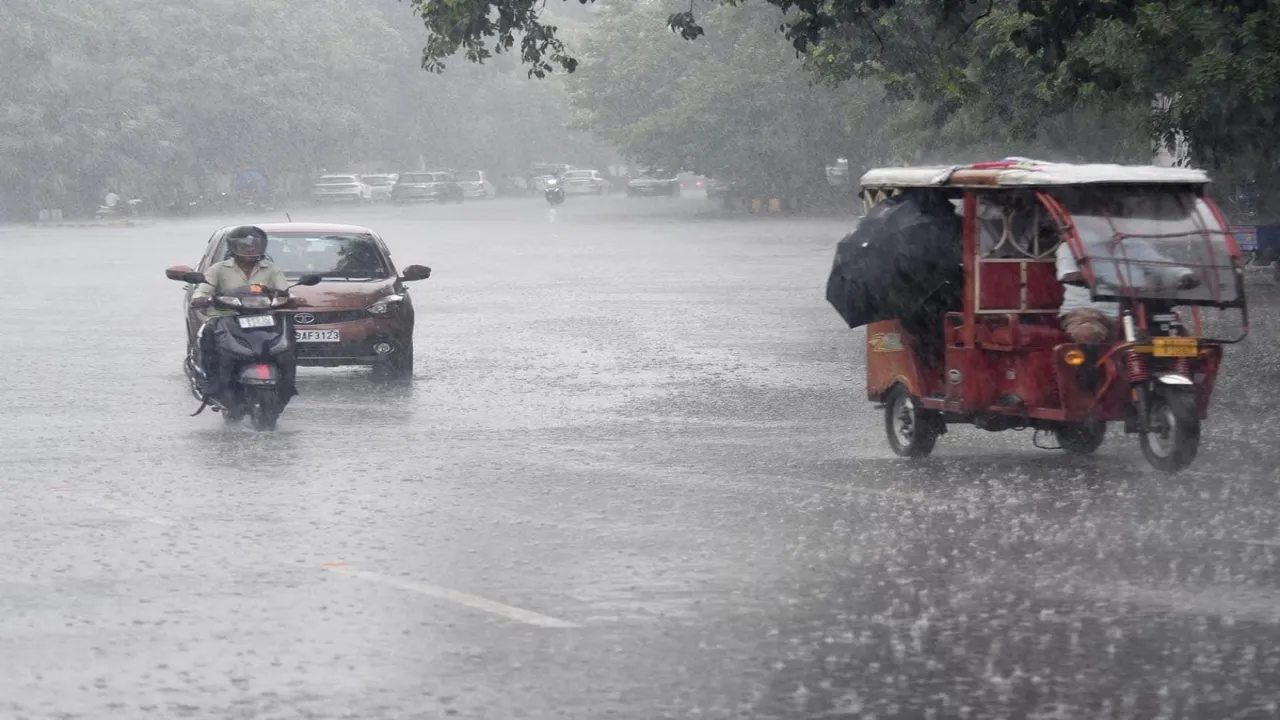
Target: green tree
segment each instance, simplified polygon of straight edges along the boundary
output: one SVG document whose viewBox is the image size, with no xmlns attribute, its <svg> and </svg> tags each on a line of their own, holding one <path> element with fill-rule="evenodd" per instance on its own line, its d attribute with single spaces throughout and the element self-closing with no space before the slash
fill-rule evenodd
<svg viewBox="0 0 1280 720">
<path fill-rule="evenodd" d="M 31 217 L 39 207 L 93 208 L 110 182 L 165 204 L 187 181 L 200 181 L 205 192 L 225 190 L 225 177 L 239 167 L 258 166 L 274 177 L 307 178 L 320 169 L 344 170 L 359 162 L 377 162 L 394 171 L 415 166 L 420 155 L 433 164 L 500 170 L 540 157 L 604 156 L 587 133 L 569 131 L 568 95 L 559 83 L 533 83 L 517 65 L 473 67 L 445 76 L 422 73 L 418 59 L 421 28 L 396 0 L 314 0 L 303 13 L 287 0 L 207 0 L 198 4 L 157 4 L 150 0 L 101 0 L 87 5 L 73 0 L 10 0 L 0 24 L 0 63 L 11 71 L 0 75 L 0 216 Z M 567 31 L 591 16 L 566 23 Z"/>
<path fill-rule="evenodd" d="M 1036 146 L 1072 141 L 1072 117 L 1094 122 L 1096 127 L 1132 129 L 1104 145 L 1132 158 L 1143 140 L 1188 141 L 1194 161 L 1215 166 L 1233 175 L 1276 178 L 1275 138 L 1280 107 L 1280 4 L 1255 0 L 785 0 L 760 0 L 756 5 L 771 10 L 780 33 L 818 74 L 834 81 L 871 77 L 883 82 L 889 99 L 923 104 L 906 112 L 917 117 L 932 116 L 931 128 L 956 128 L 963 117 L 994 139 L 1007 136 Z M 575 71 L 581 58 L 598 62 L 589 49 L 566 46 L 558 27 L 546 17 L 542 0 L 410 0 L 427 31 L 422 65 L 438 72 L 454 53 L 479 63 L 507 52 L 521 59 L 537 78 L 559 69 Z M 744 0 L 667 7 L 653 22 L 688 40 L 708 35 L 719 5 L 750 5 Z M 1151 110 L 1156 97 L 1172 99 L 1163 109 Z"/>
<path fill-rule="evenodd" d="M 579 121 L 612 142 L 624 155 L 643 164 L 696 171 L 778 192 L 826 186 L 824 168 L 838 156 L 848 157 L 856 165 L 873 158 L 879 122 L 873 116 L 879 105 L 879 89 L 867 83 L 845 83 L 840 87 L 815 85 L 784 40 L 774 32 L 775 24 L 765 8 L 721 6 L 706 14 L 706 41 L 690 44 L 667 31 L 660 20 L 668 11 L 660 6 L 617 3 L 603 6 L 599 21 L 580 42 L 584 65 L 570 77 L 574 106 L 582 112 Z"/>
</svg>

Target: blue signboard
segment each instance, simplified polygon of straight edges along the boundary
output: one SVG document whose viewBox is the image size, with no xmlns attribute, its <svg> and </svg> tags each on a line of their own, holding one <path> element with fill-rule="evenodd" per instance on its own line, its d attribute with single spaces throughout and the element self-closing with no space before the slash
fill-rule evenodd
<svg viewBox="0 0 1280 720">
<path fill-rule="evenodd" d="M 1258 247 L 1258 231 L 1256 226 L 1232 226 L 1231 231 L 1241 251 L 1250 252 L 1256 251 Z"/>
</svg>

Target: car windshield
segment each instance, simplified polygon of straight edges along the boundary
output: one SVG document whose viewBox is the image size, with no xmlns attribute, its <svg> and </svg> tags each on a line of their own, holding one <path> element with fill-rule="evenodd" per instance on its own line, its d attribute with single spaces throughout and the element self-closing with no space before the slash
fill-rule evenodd
<svg viewBox="0 0 1280 720">
<path fill-rule="evenodd" d="M 478 182 L 482 181 L 482 177 L 480 171 L 469 171 L 467 172 L 462 172 L 457 175 L 457 180 L 463 182 Z"/>
<path fill-rule="evenodd" d="M 1224 229 L 1206 202 L 1189 191 L 1164 188 L 1097 188 L 1072 190 L 1056 193 L 1069 213 L 1084 246 L 1084 252 L 1095 280 L 1094 295 L 1106 297 L 1130 297 L 1204 303 L 1228 303 L 1241 301 Z"/>
<path fill-rule="evenodd" d="M 317 181 L 316 185 L 352 185 L 357 184 L 357 179 L 353 176 L 323 176 Z"/>
<path fill-rule="evenodd" d="M 318 274 L 327 279 L 346 280 L 385 279 L 391 275 L 388 264 L 376 242 L 369 235 L 334 233 L 268 233 L 267 257 L 291 280 L 297 280 L 302 274 Z"/>
<path fill-rule="evenodd" d="M 575 171 L 564 174 L 566 179 L 589 179 L 594 175 L 589 171 Z"/>
<path fill-rule="evenodd" d="M 420 173 L 409 173 L 400 175 L 399 182 L 404 183 L 425 183 L 432 182 L 433 178 L 430 174 Z"/>
</svg>

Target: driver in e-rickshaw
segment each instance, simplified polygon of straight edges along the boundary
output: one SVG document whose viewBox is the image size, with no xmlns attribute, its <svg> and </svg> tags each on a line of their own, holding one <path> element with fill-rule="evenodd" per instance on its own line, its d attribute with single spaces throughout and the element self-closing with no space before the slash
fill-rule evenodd
<svg viewBox="0 0 1280 720">
<path fill-rule="evenodd" d="M 1194 288 L 1200 282 L 1189 268 L 1157 265 L 1150 263 L 1172 263 L 1170 259 L 1158 252 L 1148 240 L 1137 237 L 1127 237 L 1122 240 L 1108 241 L 1091 232 L 1076 228 L 1086 249 L 1097 261 L 1092 263 L 1095 281 L 1099 286 L 1117 288 L 1132 280 L 1134 269 L 1146 275 L 1146 280 L 1182 289 Z M 1110 341 L 1117 336 L 1117 323 L 1120 313 L 1119 303 L 1109 301 L 1094 301 L 1083 274 L 1068 242 L 1064 240 L 1058 244 L 1055 256 L 1057 276 L 1063 287 L 1063 299 L 1059 310 L 1060 326 L 1075 343 L 1096 344 Z M 1109 242 L 1124 245 L 1120 253 L 1105 245 Z M 1125 263 L 1124 278 L 1115 259 Z"/>
</svg>

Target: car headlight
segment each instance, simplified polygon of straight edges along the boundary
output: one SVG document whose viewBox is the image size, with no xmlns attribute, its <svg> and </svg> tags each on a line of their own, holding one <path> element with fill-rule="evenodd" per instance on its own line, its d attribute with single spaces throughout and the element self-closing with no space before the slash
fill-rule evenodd
<svg viewBox="0 0 1280 720">
<path fill-rule="evenodd" d="M 372 315 L 378 317 L 385 317 L 390 315 L 397 311 L 401 303 L 404 299 L 404 295 L 390 295 L 380 299 L 366 309 Z"/>
</svg>

